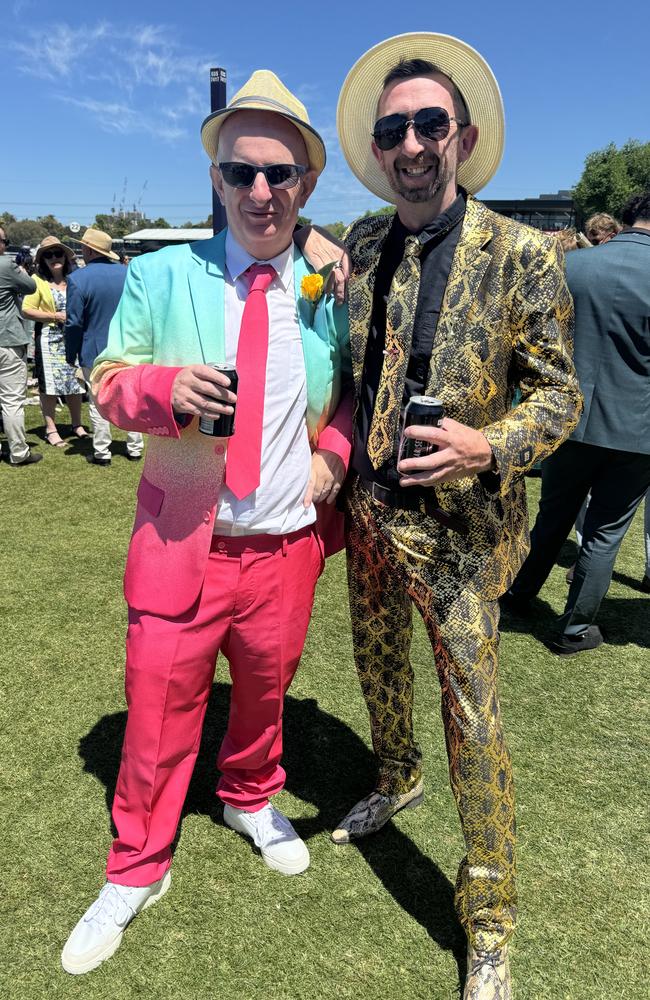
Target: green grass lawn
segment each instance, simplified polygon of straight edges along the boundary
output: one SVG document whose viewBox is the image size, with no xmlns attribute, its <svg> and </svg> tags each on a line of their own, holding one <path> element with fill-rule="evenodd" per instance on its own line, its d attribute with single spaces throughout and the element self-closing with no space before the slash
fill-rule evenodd
<svg viewBox="0 0 650 1000">
<path fill-rule="evenodd" d="M 303 662 L 287 701 L 285 735 L 288 782 L 277 803 L 308 841 L 313 863 L 305 875 L 289 879 L 267 869 L 248 842 L 224 828 L 215 794 L 214 758 L 224 726 L 228 695 L 226 663 L 220 659 L 200 757 L 186 805 L 168 895 L 131 925 L 116 957 L 88 976 L 75 978 L 62 972 L 58 956 L 69 931 L 102 885 L 104 860 L 111 838 L 108 806 L 114 785 L 124 724 L 123 645 L 126 617 L 120 585 L 141 466 L 126 461 L 122 434 L 110 470 L 87 465 L 87 448 L 76 441 L 66 452 L 43 445 L 39 410 L 28 408 L 30 439 L 46 456 L 37 467 L 15 470 L 0 463 L 2 526 L 2 790 L 0 882 L 2 937 L 0 999 L 46 998 L 196 998 L 202 1000 L 381 1000 L 442 1000 L 458 996 L 465 946 L 453 913 L 452 886 L 463 846 L 448 779 L 432 656 L 422 627 L 417 626 L 412 651 L 418 679 L 416 725 L 426 760 L 425 805 L 399 815 L 383 832 L 356 847 L 334 847 L 327 832 L 373 780 L 367 720 L 352 661 L 343 557 L 331 559 L 322 578 Z M 516 1000 L 638 1000 L 647 995 L 648 856 L 647 684 L 650 636 L 649 601 L 634 586 L 643 573 L 640 513 L 625 541 L 600 619 L 612 641 L 596 651 L 564 660 L 549 653 L 542 642 L 567 595 L 563 567 L 556 566 L 543 592 L 531 635 L 516 622 L 503 622 L 501 685 L 503 708 L 515 768 L 519 829 L 520 920 L 512 951 Z M 536 510 L 538 480 L 528 481 L 532 511 Z"/>
</svg>

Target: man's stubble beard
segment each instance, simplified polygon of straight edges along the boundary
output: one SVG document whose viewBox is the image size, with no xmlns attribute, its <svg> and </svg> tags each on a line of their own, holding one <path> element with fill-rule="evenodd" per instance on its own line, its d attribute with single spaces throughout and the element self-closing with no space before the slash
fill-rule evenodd
<svg viewBox="0 0 650 1000">
<path fill-rule="evenodd" d="M 447 164 L 439 159 L 437 164 L 432 164 L 436 169 L 435 177 L 426 185 L 420 188 L 404 187 L 400 181 L 399 169 L 394 165 L 388 177 L 390 185 L 394 192 L 410 203 L 420 203 L 432 201 L 442 188 L 443 190 L 453 178 L 453 172 Z"/>
</svg>

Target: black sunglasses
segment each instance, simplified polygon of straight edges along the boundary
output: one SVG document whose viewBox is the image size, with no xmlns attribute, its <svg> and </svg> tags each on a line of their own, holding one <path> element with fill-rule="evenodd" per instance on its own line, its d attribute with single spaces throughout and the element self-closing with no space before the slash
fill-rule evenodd
<svg viewBox="0 0 650 1000">
<path fill-rule="evenodd" d="M 220 162 L 218 166 L 224 180 L 228 185 L 237 188 L 251 187 L 254 183 L 256 176 L 259 172 L 263 173 L 270 188 L 291 189 L 298 183 L 299 178 L 307 172 L 307 167 L 295 164 L 273 164 L 262 166 L 239 162 Z"/>
<path fill-rule="evenodd" d="M 375 124 L 372 135 L 378 148 L 385 151 L 392 149 L 404 140 L 408 127 L 412 125 L 421 138 L 438 141 L 446 138 L 450 130 L 450 122 L 455 121 L 461 129 L 469 124 L 449 115 L 445 109 L 440 107 L 422 108 L 410 119 L 404 114 L 393 114 L 379 119 Z"/>
<path fill-rule="evenodd" d="M 54 258 L 64 258 L 64 252 L 59 250 L 47 250 L 42 253 L 43 259 L 48 260 Z"/>
</svg>

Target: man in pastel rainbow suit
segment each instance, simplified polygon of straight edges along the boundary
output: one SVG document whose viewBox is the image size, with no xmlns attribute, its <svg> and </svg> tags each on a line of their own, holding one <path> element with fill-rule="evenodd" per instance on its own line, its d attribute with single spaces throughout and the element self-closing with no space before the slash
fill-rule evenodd
<svg viewBox="0 0 650 1000">
<path fill-rule="evenodd" d="M 63 969 L 76 975 L 92 970 L 116 951 L 126 924 L 169 889 L 173 842 L 200 742 L 203 721 L 219 650 L 228 658 L 232 682 L 229 724 L 218 758 L 225 824 L 254 841 L 267 865 L 287 875 L 305 871 L 310 852 L 285 817 L 268 802 L 285 784 L 281 765 L 283 700 L 301 657 L 317 581 L 328 553 L 342 546 L 343 532 L 333 502 L 345 475 L 351 443 L 350 371 L 347 310 L 328 295 L 301 294 L 320 280 L 303 281 L 313 270 L 294 241 L 295 222 L 325 164 L 325 147 L 302 105 L 270 71 L 257 71 L 226 107 L 206 118 L 200 135 L 211 162 L 211 178 L 226 211 L 227 229 L 207 241 L 170 248 L 133 260 L 105 350 L 92 373 L 93 392 L 104 417 L 124 429 L 145 432 L 149 439 L 125 576 L 125 594 L 129 607 L 126 672 L 128 718 L 112 816 L 118 833 L 108 856 L 106 885 L 71 933 L 62 955 Z M 236 402 L 235 436 L 225 439 L 200 433 L 197 420 L 231 413 Z M 227 377 L 210 364 L 235 365 L 239 378 L 236 397 Z"/>
</svg>

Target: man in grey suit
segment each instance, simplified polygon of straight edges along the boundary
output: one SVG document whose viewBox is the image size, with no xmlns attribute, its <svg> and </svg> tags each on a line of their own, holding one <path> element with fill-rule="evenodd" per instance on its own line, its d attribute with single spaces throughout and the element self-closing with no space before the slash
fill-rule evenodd
<svg viewBox="0 0 650 1000">
<path fill-rule="evenodd" d="M 4 229 L 0 228 L 0 410 L 9 447 L 9 459 L 11 467 L 21 467 L 34 464 L 42 459 L 42 454 L 31 452 L 26 439 L 24 421 L 24 411 L 27 383 L 27 346 L 29 338 L 20 313 L 20 297 L 35 291 L 36 283 L 24 269 L 18 267 L 6 254 L 7 239 Z"/>
<path fill-rule="evenodd" d="M 569 254 L 566 263 L 567 281 L 575 303 L 575 363 L 585 403 L 581 420 L 570 438 L 543 464 L 540 508 L 531 537 L 531 551 L 511 588 L 501 600 L 506 609 L 523 613 L 544 583 L 589 491 L 592 495 L 585 517 L 582 543 L 563 615 L 559 620 L 559 633 L 550 646 L 557 654 L 568 655 L 597 647 L 605 640 L 594 620 L 610 583 L 616 555 L 637 508 L 650 486 L 650 190 L 631 199 L 622 216 L 625 228 L 605 244 Z"/>
</svg>

